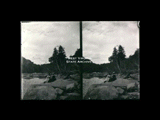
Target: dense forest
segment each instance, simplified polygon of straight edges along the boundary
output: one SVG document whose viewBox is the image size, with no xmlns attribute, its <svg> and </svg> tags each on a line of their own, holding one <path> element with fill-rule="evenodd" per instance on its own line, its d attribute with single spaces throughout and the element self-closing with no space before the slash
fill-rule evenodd
<svg viewBox="0 0 160 120">
<path fill-rule="evenodd" d="M 130 72 L 138 72 L 139 70 L 139 49 L 137 49 L 133 55 L 130 55 L 127 59 L 126 57 L 124 49 L 120 44 L 117 50 L 115 47 L 113 50 L 113 54 L 107 59 L 111 62 L 110 63 L 98 64 L 91 62 L 93 63 L 84 63 L 83 66 L 83 71 L 84 73 L 99 72 L 105 72 L 112 73 L 113 71 L 117 73 L 121 73 L 124 74 Z M 53 73 L 51 72 L 63 74 L 68 74 L 68 72 L 78 72 L 79 70 L 79 64 L 75 63 L 66 63 L 66 60 L 69 58 L 66 58 L 66 54 L 64 48 L 60 45 L 57 49 L 55 46 L 52 56 L 47 60 L 51 63 L 38 65 L 27 59 L 23 57 L 20 59 L 22 59 L 22 63 L 21 70 L 22 68 L 22 73 Z M 70 56 L 71 57 L 79 57 L 80 55 L 80 49 L 75 50 L 75 54 Z"/>
</svg>

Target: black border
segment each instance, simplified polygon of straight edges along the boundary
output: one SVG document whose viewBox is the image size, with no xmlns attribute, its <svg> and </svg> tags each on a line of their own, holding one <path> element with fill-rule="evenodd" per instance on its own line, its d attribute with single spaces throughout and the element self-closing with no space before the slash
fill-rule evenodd
<svg viewBox="0 0 160 120">
<path fill-rule="evenodd" d="M 108 101 L 125 101 L 123 102 L 130 101 L 141 101 L 142 97 L 141 99 L 141 92 L 140 95 L 140 100 L 83 100 L 83 87 L 82 89 L 83 85 L 83 79 L 82 81 L 83 77 L 82 79 L 83 75 L 83 65 L 82 63 L 80 68 L 81 70 L 81 77 L 80 75 L 81 81 L 81 88 L 82 94 L 81 92 L 82 98 L 82 100 L 53 100 L 47 101 L 49 100 L 44 100 L 41 102 L 50 102 L 55 101 L 53 102 L 58 101 L 73 101 L 71 102 L 76 101 L 98 101 L 102 102 L 106 101 L 110 102 Z M 21 100 L 21 22 L 36 21 L 47 21 L 45 20 L 21 20 L 19 21 L 20 23 L 20 91 L 19 91 L 20 93 L 19 100 L 24 103 L 29 103 L 33 102 L 33 103 L 41 101 L 40 102 L 42 101 L 40 100 Z M 140 21 L 140 19 L 131 19 L 133 20 L 129 19 L 131 20 L 127 19 L 123 19 L 119 20 L 115 19 L 105 20 L 98 20 L 94 19 L 96 20 L 91 19 L 93 20 L 89 19 L 85 19 L 87 20 L 82 20 L 81 19 L 80 25 L 81 27 L 82 25 L 81 21 L 82 23 L 84 21 Z M 80 48 L 82 53 L 82 57 L 83 55 L 83 45 L 82 41 L 83 43 L 82 37 L 83 39 L 82 34 L 82 28 L 80 27 Z M 140 45 L 141 47 L 140 40 L 141 42 L 140 27 L 139 29 L 139 48 L 141 48 Z M 57 22 L 62 22 L 58 20 L 57 20 Z M 142 85 L 141 86 L 141 81 L 140 84 L 140 89 Z M 140 64 L 140 60 L 139 58 L 139 62 Z M 141 80 L 141 76 L 140 74 L 140 78 Z M 72 20 L 75 21 L 77 20 Z M 49 21 L 51 21 L 50 19 Z M 140 57 L 140 54 L 139 55 Z M 140 68 L 140 65 L 139 66 Z"/>
</svg>

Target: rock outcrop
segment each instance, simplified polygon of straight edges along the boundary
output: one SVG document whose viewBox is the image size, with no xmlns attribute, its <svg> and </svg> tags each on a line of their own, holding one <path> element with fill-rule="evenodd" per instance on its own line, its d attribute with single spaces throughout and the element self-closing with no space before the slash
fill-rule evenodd
<svg viewBox="0 0 160 120">
<path fill-rule="evenodd" d="M 66 90 L 71 92 L 74 91 L 75 87 L 75 83 L 72 83 L 66 86 Z"/>
<path fill-rule="evenodd" d="M 61 95 L 63 92 L 64 91 L 59 88 L 55 88 L 55 89 L 57 93 L 57 95 Z"/>
<path fill-rule="evenodd" d="M 81 95 L 77 92 L 78 90 L 77 91 L 79 84 L 76 82 L 78 81 L 70 80 L 71 79 L 65 80 L 59 79 L 55 81 L 54 82 L 38 84 L 35 84 L 31 86 L 30 87 L 25 94 L 23 98 L 23 100 L 79 100 L 81 99 Z"/>
<path fill-rule="evenodd" d="M 122 100 L 139 99 L 140 97 L 140 85 L 138 81 L 136 80 L 119 79 L 116 80 L 112 82 L 107 82 L 99 84 L 92 84 L 89 88 L 85 96 L 84 97 L 85 100 L 92 100 L 90 99 L 99 100 Z"/>
<path fill-rule="evenodd" d="M 91 100 L 93 99 L 94 100 L 110 100 L 118 98 L 118 95 L 119 91 L 113 86 L 91 86 L 91 87 L 84 98 L 84 99 L 88 100 L 92 99 Z"/>
<path fill-rule="evenodd" d="M 136 83 L 131 83 L 127 85 L 127 91 L 130 92 L 138 91 L 138 83 L 134 82 Z"/>
<path fill-rule="evenodd" d="M 119 94 L 122 94 L 126 91 L 120 87 L 118 87 L 116 88 Z"/>
<path fill-rule="evenodd" d="M 23 100 L 55 100 L 57 97 L 57 92 L 53 87 L 49 86 L 34 86 L 34 85 L 30 87 L 25 94 Z"/>
</svg>

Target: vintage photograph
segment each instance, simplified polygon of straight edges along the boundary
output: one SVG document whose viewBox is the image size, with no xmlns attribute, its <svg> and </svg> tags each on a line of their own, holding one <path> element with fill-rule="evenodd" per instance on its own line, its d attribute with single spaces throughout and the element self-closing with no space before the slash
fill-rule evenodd
<svg viewBox="0 0 160 120">
<path fill-rule="evenodd" d="M 139 74 L 140 76 L 139 58 L 139 54 L 140 50 L 139 45 L 139 38 L 140 22 L 136 21 L 82 21 L 83 25 L 82 29 L 83 39 L 83 56 L 87 58 L 93 62 L 84 64 L 83 65 L 83 99 L 86 100 L 140 100 L 140 81 Z"/>
<path fill-rule="evenodd" d="M 57 22 L 53 21 L 21 21 L 21 79 L 21 100 L 81 100 L 82 96 L 81 92 L 80 65 L 76 63 L 67 63 L 66 60 L 72 57 L 77 57 L 81 54 L 80 47 L 80 34 L 79 21 L 61 21 Z"/>
<path fill-rule="evenodd" d="M 21 29 L 21 96 L 21 100 L 139 100 L 140 98 L 140 28 L 140 21 L 20 21 Z"/>
</svg>

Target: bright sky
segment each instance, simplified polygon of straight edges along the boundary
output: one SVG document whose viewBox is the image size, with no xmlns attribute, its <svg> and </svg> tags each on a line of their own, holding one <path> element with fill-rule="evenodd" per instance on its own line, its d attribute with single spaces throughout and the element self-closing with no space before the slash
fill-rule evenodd
<svg viewBox="0 0 160 120">
<path fill-rule="evenodd" d="M 90 59 L 95 63 L 99 64 L 104 63 L 108 63 L 108 57 L 112 55 L 113 49 L 114 47 L 118 45 L 122 45 L 123 46 L 126 53 L 126 57 L 128 57 L 134 53 L 137 48 L 139 48 L 139 30 L 137 26 L 137 21 L 94 21 L 84 21 L 83 24 L 83 56 Z"/>
<path fill-rule="evenodd" d="M 21 53 L 23 57 L 30 60 L 36 64 L 40 64 L 49 63 L 48 58 L 52 56 L 54 47 L 61 45 L 65 48 L 66 56 L 69 57 L 69 56 L 74 54 L 76 50 L 80 47 L 79 32 L 79 22 L 73 22 L 75 21 L 71 22 L 27 22 L 25 23 L 21 22 L 21 44 L 22 42 L 21 49 Z"/>
<path fill-rule="evenodd" d="M 21 48 L 22 56 L 28 59 L 37 64 L 40 64 L 49 63 L 48 58 L 53 54 L 53 50 L 55 46 L 62 45 L 65 49 L 65 50 L 67 57 L 74 54 L 76 50 L 80 47 L 79 25 L 79 21 L 75 22 L 73 21 L 68 22 L 64 21 L 65 22 L 27 22 L 25 23 L 21 22 L 21 44 L 22 42 Z M 108 57 L 112 55 L 113 49 L 116 45 L 121 45 L 124 47 L 126 54 L 127 58 L 130 55 L 134 54 L 135 50 L 140 47 L 139 46 L 139 30 L 137 26 L 137 22 L 135 21 L 98 21 L 100 22 L 94 21 L 83 21 L 83 33 L 82 31 L 83 37 L 83 56 L 90 59 L 95 63 L 101 64 L 102 63 L 108 63 Z"/>
</svg>

